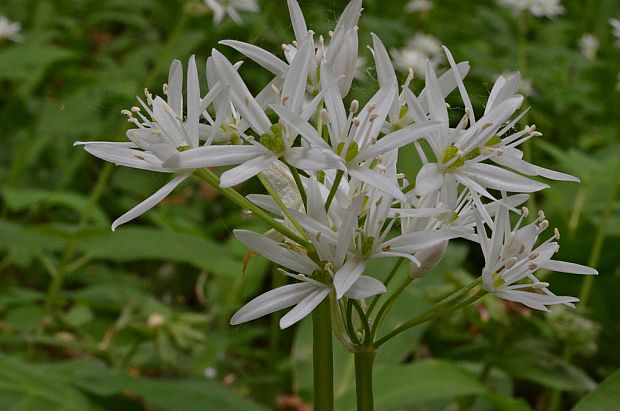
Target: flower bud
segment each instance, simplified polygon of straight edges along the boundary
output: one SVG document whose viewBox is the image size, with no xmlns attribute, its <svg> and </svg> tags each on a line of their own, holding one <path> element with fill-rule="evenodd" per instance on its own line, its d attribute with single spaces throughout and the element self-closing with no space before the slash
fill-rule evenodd
<svg viewBox="0 0 620 411">
<path fill-rule="evenodd" d="M 412 278 L 421 278 L 436 267 L 443 257 L 449 241 L 445 240 L 440 243 L 425 249 L 418 251 L 414 256 L 421 262 L 419 267 L 412 263 L 410 267 L 409 273 Z"/>
</svg>

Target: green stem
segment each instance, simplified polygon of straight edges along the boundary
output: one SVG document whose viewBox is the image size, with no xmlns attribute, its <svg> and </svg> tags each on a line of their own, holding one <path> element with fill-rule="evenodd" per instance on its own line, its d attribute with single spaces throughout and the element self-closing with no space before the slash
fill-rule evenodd
<svg viewBox="0 0 620 411">
<path fill-rule="evenodd" d="M 338 169 L 332 186 L 325 204 L 325 210 L 328 211 L 339 186 L 344 174 L 344 171 Z"/>
<path fill-rule="evenodd" d="M 307 207 L 307 195 L 302 183 L 300 175 L 298 169 L 293 166 L 285 162 L 291 172 L 296 185 L 300 194 L 304 207 Z"/>
<path fill-rule="evenodd" d="M 375 336 L 380 327 L 381 323 L 392 307 L 396 302 L 399 297 L 413 281 L 413 278 L 407 277 L 401 285 L 387 300 L 381 307 L 374 321 L 370 336 L 367 340 L 371 342 L 374 341 Z"/>
<path fill-rule="evenodd" d="M 312 316 L 313 322 L 313 370 L 314 392 L 314 411 L 333 411 L 334 398 L 333 389 L 333 358 L 331 316 L 330 301 L 325 299 L 313 310 Z"/>
<path fill-rule="evenodd" d="M 266 212 L 239 193 L 231 188 L 222 188 L 220 185 L 219 177 L 206 168 L 195 170 L 194 174 L 206 181 L 220 193 L 240 207 L 250 211 L 269 226 L 295 242 L 306 248 L 309 252 L 313 250 L 312 244 L 295 233 L 286 227 L 279 223 Z"/>
<path fill-rule="evenodd" d="M 400 257 L 396 262 L 392 269 L 389 273 L 384 283 L 386 289 L 390 283 L 398 270 L 404 261 L 404 257 Z M 380 295 L 376 295 L 373 299 L 365 315 L 369 318 L 380 298 Z"/>
<path fill-rule="evenodd" d="M 355 300 L 352 300 L 352 304 L 353 306 L 356 310 L 359 316 L 363 326 L 365 339 L 367 341 L 371 334 L 371 332 L 367 318 L 359 302 Z"/>
<path fill-rule="evenodd" d="M 463 302 L 450 306 L 450 302 L 465 295 L 480 282 L 477 280 L 464 289 L 455 294 L 453 298 L 451 297 L 445 302 L 441 302 L 435 305 L 428 310 L 416 317 L 406 322 L 375 342 L 374 345 L 376 349 L 392 338 L 404 331 L 415 326 L 431 320 L 438 317 L 451 313 L 467 306 L 481 298 L 486 292 L 480 290 L 474 295 Z"/>
<path fill-rule="evenodd" d="M 371 347 L 364 347 L 362 350 L 355 352 L 354 357 L 355 369 L 356 385 L 357 411 L 373 411 L 374 406 L 372 380 L 373 374 L 373 364 L 376 351 Z"/>
</svg>

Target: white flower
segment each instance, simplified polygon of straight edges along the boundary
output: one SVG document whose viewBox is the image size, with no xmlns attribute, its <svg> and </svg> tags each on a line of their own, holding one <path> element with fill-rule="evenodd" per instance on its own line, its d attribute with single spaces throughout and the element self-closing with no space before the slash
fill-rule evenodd
<svg viewBox="0 0 620 411">
<path fill-rule="evenodd" d="M 405 7 L 405 10 L 410 13 L 422 12 L 427 11 L 431 9 L 433 5 L 432 0 L 410 0 Z"/>
<path fill-rule="evenodd" d="M 200 139 L 210 140 L 213 133 L 210 127 L 200 124 L 200 117 L 207 107 L 224 88 L 217 83 L 205 97 L 201 98 L 195 57 L 191 56 L 188 64 L 186 118 L 183 114 L 183 75 L 181 61 L 175 60 L 171 65 L 169 73 L 168 84 L 164 86 L 164 92 L 167 96 L 167 101 L 158 96 L 154 97 L 145 89 L 146 102 L 138 98 L 146 115 L 137 107 L 122 112 L 129 117 L 129 121 L 139 127 L 128 130 L 127 135 L 130 142 L 76 142 L 75 145 L 83 145 L 86 151 L 99 158 L 124 166 L 153 171 L 180 174 L 151 196 L 112 223 L 112 230 L 125 223 L 145 213 L 161 201 L 177 186 L 189 177 L 193 171 L 168 166 L 167 162 L 181 150 L 188 152 L 198 148 Z M 248 156 L 240 149 L 236 156 Z"/>
<path fill-rule="evenodd" d="M 616 47 L 620 47 L 620 20 L 615 18 L 610 18 L 609 22 L 612 28 L 612 33 L 617 40 L 616 43 Z"/>
<path fill-rule="evenodd" d="M 211 10 L 214 16 L 214 20 L 215 24 L 219 24 L 227 14 L 236 24 L 242 24 L 242 20 L 238 12 L 239 11 L 253 12 L 255 13 L 259 11 L 259 8 L 257 0 L 204 0 L 204 2 Z"/>
<path fill-rule="evenodd" d="M 22 36 L 19 33 L 21 29 L 21 24 L 18 22 L 13 22 L 9 20 L 6 16 L 0 14 L 0 41 L 5 38 L 11 40 L 15 42 L 19 42 L 22 40 Z"/>
<path fill-rule="evenodd" d="M 559 0 L 498 0 L 499 3 L 512 9 L 516 12 L 528 11 L 528 12 L 537 17 L 545 17 L 552 18 L 564 13 L 564 9 Z"/>
<path fill-rule="evenodd" d="M 589 33 L 584 33 L 579 41 L 579 44 L 582 55 L 589 60 L 595 60 L 596 56 L 599 46 L 599 42 L 597 38 L 593 35 Z"/>
<path fill-rule="evenodd" d="M 548 311 L 547 305 L 562 304 L 570 306 L 579 301 L 578 298 L 567 296 L 557 296 L 548 289 L 549 284 L 541 281 L 534 275 L 537 270 L 541 268 L 559 272 L 589 275 L 596 275 L 597 271 L 589 267 L 567 262 L 552 260 L 552 256 L 558 251 L 559 246 L 555 240 L 559 239 L 559 232 L 554 229 L 554 235 L 538 246 L 534 247 L 538 237 L 550 225 L 541 211 L 537 220 L 523 227 L 519 226 L 528 213 L 525 207 L 521 213 L 521 217 L 515 226 L 511 228 L 508 209 L 499 203 L 499 211 L 490 225 L 491 234 L 489 238 L 480 213 L 476 215 L 479 240 L 485 259 L 485 265 L 482 272 L 483 286 L 485 290 L 501 298 L 518 302 L 538 310 Z"/>
<path fill-rule="evenodd" d="M 391 50 L 395 66 L 400 70 L 405 72 L 412 68 L 417 75 L 424 76 L 427 60 L 430 61 L 434 68 L 441 62 L 441 42 L 431 35 L 423 33 L 417 33 L 407 44 L 404 48 Z"/>
<path fill-rule="evenodd" d="M 280 319 L 280 327 L 284 329 L 299 321 L 311 312 L 330 292 L 333 287 L 339 299 L 343 296 L 355 299 L 364 299 L 385 292 L 385 287 L 381 282 L 371 277 L 361 275 L 364 270 L 365 265 L 358 261 L 352 260 L 340 266 L 336 273 L 324 270 L 306 255 L 301 253 L 294 247 L 289 248 L 284 244 L 277 243 L 266 236 L 248 230 L 234 230 L 235 236 L 250 249 L 283 267 L 296 273 L 284 272 L 289 276 L 301 282 L 283 286 L 267 292 L 253 299 L 234 314 L 230 322 L 234 326 L 294 305 L 296 306 Z"/>
</svg>

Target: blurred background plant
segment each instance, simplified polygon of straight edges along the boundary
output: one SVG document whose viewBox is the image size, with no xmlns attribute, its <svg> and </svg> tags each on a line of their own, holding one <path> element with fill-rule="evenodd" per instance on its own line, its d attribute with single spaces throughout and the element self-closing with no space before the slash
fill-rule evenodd
<svg viewBox="0 0 620 411">
<path fill-rule="evenodd" d="M 311 394 L 311 332 L 309 322 L 283 332 L 278 329 L 278 315 L 234 328 L 227 325 L 232 312 L 263 290 L 286 281 L 261 257 L 250 257 L 230 234 L 234 227 L 261 228 L 260 223 L 238 211 L 207 185 L 191 180 L 152 211 L 113 234 L 109 223 L 162 185 L 164 177 L 154 173 L 110 166 L 71 146 L 75 140 L 123 140 L 126 127 L 119 110 L 129 108 L 144 88 L 164 83 L 170 61 L 196 54 L 200 67 L 220 39 L 244 40 L 272 50 L 293 38 L 284 0 L 255 2 L 249 0 L 189 1 L 1 0 L 0 13 L 0 410 L 307 410 Z M 360 27 L 361 43 L 370 44 L 370 32 L 379 33 L 404 77 L 411 66 L 420 81 L 419 62 L 429 57 L 438 68 L 447 67 L 437 45 L 447 44 L 458 60 L 470 60 L 473 68 L 466 82 L 475 107 L 481 107 L 496 76 L 507 71 L 521 70 L 531 111 L 523 122 L 536 125 L 544 135 L 532 142 L 526 153 L 538 164 L 580 176 L 583 184 L 553 183 L 553 189 L 538 194 L 530 205 L 541 208 L 564 235 L 559 258 L 590 265 L 601 272 L 595 281 L 574 276 L 548 274 L 558 294 L 579 295 L 582 301 L 577 310 L 555 310 L 547 315 L 488 296 L 470 309 L 410 331 L 384 347 L 376 361 L 376 409 L 439 410 L 529 410 L 594 409 L 620 390 L 620 324 L 620 257 L 620 201 L 617 192 L 620 175 L 620 4 L 615 0 L 511 1 L 365 1 Z M 458 242 L 440 267 L 416 286 L 388 320 L 393 324 L 427 308 L 435 297 L 463 285 L 480 271 L 482 256 Z M 336 410 L 354 409 L 353 359 L 336 351 Z M 300 1 L 308 19 L 325 36 L 347 1 Z M 365 99 L 372 91 L 373 70 L 359 71 L 351 98 Z M 270 80 L 262 69 L 247 61 L 241 69 L 255 92 Z M 374 262 L 373 272 L 388 272 L 392 262 Z M 456 119 L 464 110 L 456 105 L 451 108 Z M 231 58 L 241 58 L 232 50 L 220 47 Z M 369 51 L 362 47 L 362 57 L 371 62 Z M 407 164 L 413 176 L 419 164 Z"/>
</svg>

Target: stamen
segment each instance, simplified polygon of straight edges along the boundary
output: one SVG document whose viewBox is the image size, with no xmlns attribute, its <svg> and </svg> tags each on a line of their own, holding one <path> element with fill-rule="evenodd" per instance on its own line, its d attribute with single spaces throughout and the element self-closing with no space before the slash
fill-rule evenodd
<svg viewBox="0 0 620 411">
<path fill-rule="evenodd" d="M 351 103 L 349 111 L 351 113 L 355 113 L 357 112 L 359 108 L 359 104 L 358 100 L 353 100 Z"/>
<path fill-rule="evenodd" d="M 528 269 L 532 271 L 534 271 L 538 269 L 538 265 L 533 263 L 532 263 L 528 265 Z"/>
<path fill-rule="evenodd" d="M 324 124 L 328 124 L 329 122 L 329 115 L 326 109 L 322 108 L 320 113 L 322 121 Z"/>
<path fill-rule="evenodd" d="M 505 264 L 504 264 L 506 269 L 510 269 L 511 268 L 515 265 L 518 260 L 518 258 L 513 256 L 506 260 Z"/>
</svg>

